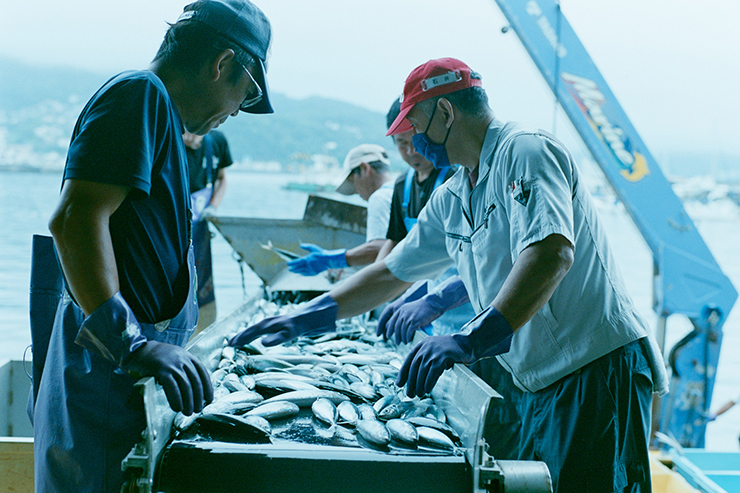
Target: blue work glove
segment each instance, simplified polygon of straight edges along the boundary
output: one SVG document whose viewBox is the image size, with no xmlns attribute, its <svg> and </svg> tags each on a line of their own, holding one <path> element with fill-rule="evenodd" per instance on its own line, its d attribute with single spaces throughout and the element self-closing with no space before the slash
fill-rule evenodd
<svg viewBox="0 0 740 493">
<path fill-rule="evenodd" d="M 408 302 L 397 308 L 385 325 L 385 337 L 389 339 L 394 336 L 396 344 L 411 342 L 415 331 L 423 329 L 450 309 L 455 308 L 469 301 L 469 297 L 462 281 L 459 276 L 454 276 L 447 279 L 428 294 L 415 301 Z"/>
<path fill-rule="evenodd" d="M 386 339 L 390 339 L 391 334 L 387 334 L 387 323 L 397 310 L 405 304 L 419 299 L 427 294 L 428 285 L 428 281 L 418 281 L 410 287 L 397 299 L 387 304 L 381 313 L 377 323 L 376 334 L 382 336 Z"/>
<path fill-rule="evenodd" d="M 335 330 L 335 325 L 338 307 L 337 303 L 326 293 L 301 306 L 291 313 L 267 318 L 251 326 L 232 337 L 228 342 L 229 346 L 241 347 L 263 335 L 268 335 L 260 342 L 265 346 L 274 346 L 293 339 L 302 335 L 313 335 Z"/>
<path fill-rule="evenodd" d="M 346 249 L 326 250 L 314 244 L 300 244 L 301 248 L 312 253 L 308 255 L 291 261 L 287 263 L 290 272 L 297 273 L 306 276 L 311 276 L 316 275 L 328 269 L 334 269 L 343 268 L 348 266 L 346 259 Z"/>
<path fill-rule="evenodd" d="M 429 394 L 442 373 L 456 363 L 471 364 L 480 359 L 508 352 L 510 348 L 513 331 L 511 327 L 498 310 L 489 306 L 461 329 L 460 333 L 449 335 L 428 337 L 415 346 L 408 355 L 399 372 L 397 379 L 397 386 L 407 385 L 407 394 L 411 397 Z"/>
<path fill-rule="evenodd" d="M 96 353 L 135 377 L 152 376 L 163 386 L 169 403 L 174 411 L 182 411 L 185 415 L 202 410 L 204 400 L 209 401 L 214 397 L 209 373 L 198 359 L 178 346 L 150 341 L 142 334 L 141 327 L 132 311 L 119 291 L 118 292 L 107 300 L 84 320 L 75 341 L 79 345 Z"/>
</svg>

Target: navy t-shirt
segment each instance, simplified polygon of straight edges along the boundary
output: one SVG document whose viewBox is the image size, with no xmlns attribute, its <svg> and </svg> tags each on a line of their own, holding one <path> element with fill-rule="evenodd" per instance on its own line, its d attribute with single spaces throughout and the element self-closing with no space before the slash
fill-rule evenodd
<svg viewBox="0 0 740 493">
<path fill-rule="evenodd" d="M 110 219 L 110 229 L 117 265 L 121 292 L 140 322 L 153 323 L 171 318 L 181 310 L 187 296 L 189 280 L 186 259 L 190 236 L 190 206 L 187 161 L 182 137 L 183 125 L 162 81 L 150 70 L 121 73 L 107 82 L 91 99 L 82 111 L 74 130 L 67 158 L 63 179 L 76 179 L 132 187 L 131 191 Z"/>
<path fill-rule="evenodd" d="M 192 149 L 186 145 L 186 149 L 189 166 L 190 192 L 192 193 L 207 187 L 207 180 L 206 159 L 205 150 L 206 146 L 204 141 L 198 149 Z M 218 175 L 219 170 L 227 167 L 233 164 L 233 162 L 228 143 L 224 134 L 217 130 L 213 130 L 207 135 L 211 138 L 212 146 L 213 173 L 211 179 L 212 184 Z"/>
</svg>

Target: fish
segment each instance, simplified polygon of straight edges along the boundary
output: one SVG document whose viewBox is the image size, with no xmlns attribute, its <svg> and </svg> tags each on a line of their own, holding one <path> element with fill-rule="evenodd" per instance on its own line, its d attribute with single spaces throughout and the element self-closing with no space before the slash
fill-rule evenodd
<svg viewBox="0 0 740 493">
<path fill-rule="evenodd" d="M 458 443 L 460 442 L 460 437 L 456 430 L 447 424 L 432 418 L 426 417 L 412 417 L 405 420 L 417 427 L 427 427 L 435 429 L 444 433 L 452 440 Z"/>
<path fill-rule="evenodd" d="M 301 257 L 301 256 L 295 253 L 285 249 L 279 248 L 274 246 L 270 240 L 268 240 L 267 244 L 260 243 L 260 246 L 264 249 L 271 251 L 283 260 L 288 261 L 294 260 Z"/>
<path fill-rule="evenodd" d="M 337 405 L 337 409 L 338 415 L 337 422 L 341 424 L 345 424 L 349 426 L 354 427 L 359 419 L 360 419 L 359 412 L 355 404 L 350 401 L 344 401 Z"/>
<path fill-rule="evenodd" d="M 215 414 L 219 413 L 230 414 L 241 414 L 250 410 L 257 406 L 257 403 L 250 400 L 243 400 L 231 401 L 227 399 L 221 399 L 221 400 L 213 402 L 204 407 L 200 414 Z"/>
<path fill-rule="evenodd" d="M 390 394 L 392 395 L 387 395 L 377 400 L 372 406 L 376 413 L 377 414 L 384 408 L 391 404 L 391 403 L 395 401 L 401 401 L 396 394 Z"/>
<path fill-rule="evenodd" d="M 264 400 L 264 397 L 260 394 L 256 392 L 249 390 L 242 390 L 233 392 L 219 400 L 214 402 L 225 402 L 233 404 L 237 404 L 250 403 L 258 404 Z"/>
<path fill-rule="evenodd" d="M 323 397 L 320 397 L 314 401 L 311 406 L 314 416 L 321 422 L 329 426 L 333 426 L 336 424 L 337 416 L 337 408 L 333 402 L 328 399 Z"/>
<path fill-rule="evenodd" d="M 197 432 L 201 435 L 213 440 L 219 441 L 241 443 L 271 443 L 270 433 L 265 431 L 263 427 L 257 426 L 253 423 L 239 416 L 220 413 L 200 415 L 196 420 L 197 428 Z"/>
<path fill-rule="evenodd" d="M 269 421 L 265 418 L 260 416 L 254 415 L 247 416 L 245 415 L 240 417 L 248 423 L 262 430 L 266 435 L 270 435 L 272 431 L 272 427 Z"/>
<path fill-rule="evenodd" d="M 218 386 L 214 385 L 213 393 L 214 391 L 213 401 L 216 401 L 221 399 L 227 396 L 231 393 L 228 389 L 219 385 Z"/>
<path fill-rule="evenodd" d="M 266 397 L 271 397 L 291 391 L 304 390 L 319 390 L 317 387 L 305 381 L 289 379 L 280 379 L 275 378 L 271 379 L 263 379 L 255 382 L 255 389 L 261 394 Z"/>
<path fill-rule="evenodd" d="M 391 439 L 406 447 L 416 448 L 419 439 L 419 435 L 416 428 L 411 424 L 406 421 L 396 418 L 388 420 L 385 424 L 391 436 Z"/>
<path fill-rule="evenodd" d="M 420 426 L 416 428 L 419 438 L 419 445 L 422 445 L 437 449 L 453 451 L 455 446 L 451 439 L 444 433 L 436 429 L 423 426 Z"/>
<path fill-rule="evenodd" d="M 375 400 L 378 396 L 373 386 L 363 382 L 354 382 L 356 383 L 351 383 L 349 388 L 353 391 L 369 401 Z"/>
<path fill-rule="evenodd" d="M 222 380 L 221 385 L 226 388 L 232 392 L 243 391 L 249 390 L 247 386 L 242 382 L 237 374 L 233 373 L 230 373 Z"/>
<path fill-rule="evenodd" d="M 392 419 L 398 418 L 406 411 L 415 407 L 415 402 L 412 400 L 393 402 L 387 406 L 383 408 L 378 413 L 378 419 L 385 421 Z"/>
<path fill-rule="evenodd" d="M 194 413 L 188 416 L 184 415 L 182 412 L 178 412 L 175 417 L 173 423 L 176 430 L 180 431 L 184 431 L 190 428 L 194 424 L 196 419 L 202 414 L 200 413 Z"/>
<path fill-rule="evenodd" d="M 268 420 L 268 421 L 291 417 L 299 413 L 300 409 L 297 404 L 287 401 L 276 401 L 272 402 L 266 402 L 259 405 L 246 413 L 245 416 L 253 416 L 262 417 Z"/>
<path fill-rule="evenodd" d="M 297 390 L 278 395 L 266 400 L 265 402 L 284 401 L 292 402 L 301 407 L 308 407 L 312 405 L 315 400 L 322 397 L 328 399 L 336 404 L 349 399 L 347 396 L 334 391 L 320 390 L 316 391 L 312 390 Z"/>
<path fill-rule="evenodd" d="M 358 433 L 364 440 L 373 445 L 380 446 L 385 446 L 389 444 L 391 439 L 390 433 L 384 424 L 374 419 L 370 420 L 361 419 L 357 422 L 356 427 Z"/>
<path fill-rule="evenodd" d="M 357 406 L 361 421 L 362 420 L 373 420 L 377 419 L 377 414 L 374 408 L 368 404 L 361 404 Z"/>
</svg>

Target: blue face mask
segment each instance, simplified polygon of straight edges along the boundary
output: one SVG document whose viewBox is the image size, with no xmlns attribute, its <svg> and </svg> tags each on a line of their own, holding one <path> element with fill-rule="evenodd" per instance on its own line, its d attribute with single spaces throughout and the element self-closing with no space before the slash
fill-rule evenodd
<svg viewBox="0 0 740 493">
<path fill-rule="evenodd" d="M 416 151 L 433 164 L 435 169 L 440 169 L 450 165 L 448 155 L 445 148 L 446 142 L 452 126 L 448 128 L 444 141 L 440 144 L 432 142 L 426 132 L 427 132 L 436 112 L 436 105 L 435 105 L 427 127 L 424 132 L 413 135 L 412 139 L 412 143 Z"/>
</svg>

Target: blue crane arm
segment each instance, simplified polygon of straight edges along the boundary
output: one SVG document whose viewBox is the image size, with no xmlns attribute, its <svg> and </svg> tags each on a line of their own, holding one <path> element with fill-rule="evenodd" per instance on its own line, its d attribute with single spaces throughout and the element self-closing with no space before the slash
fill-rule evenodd
<svg viewBox="0 0 740 493">
<path fill-rule="evenodd" d="M 722 326 L 737 298 L 737 292 L 727 276 L 722 271 L 671 186 L 562 12 L 557 0 L 495 0 L 557 98 L 651 249 L 654 260 L 654 308 L 660 317 L 681 313 L 691 320 L 695 330 L 671 350 L 672 380 L 670 398 L 664 400 L 661 416 L 661 431 L 671 433 L 685 446 L 703 446 L 706 421 L 696 417 L 706 415 L 711 398 L 722 335 Z"/>
</svg>

